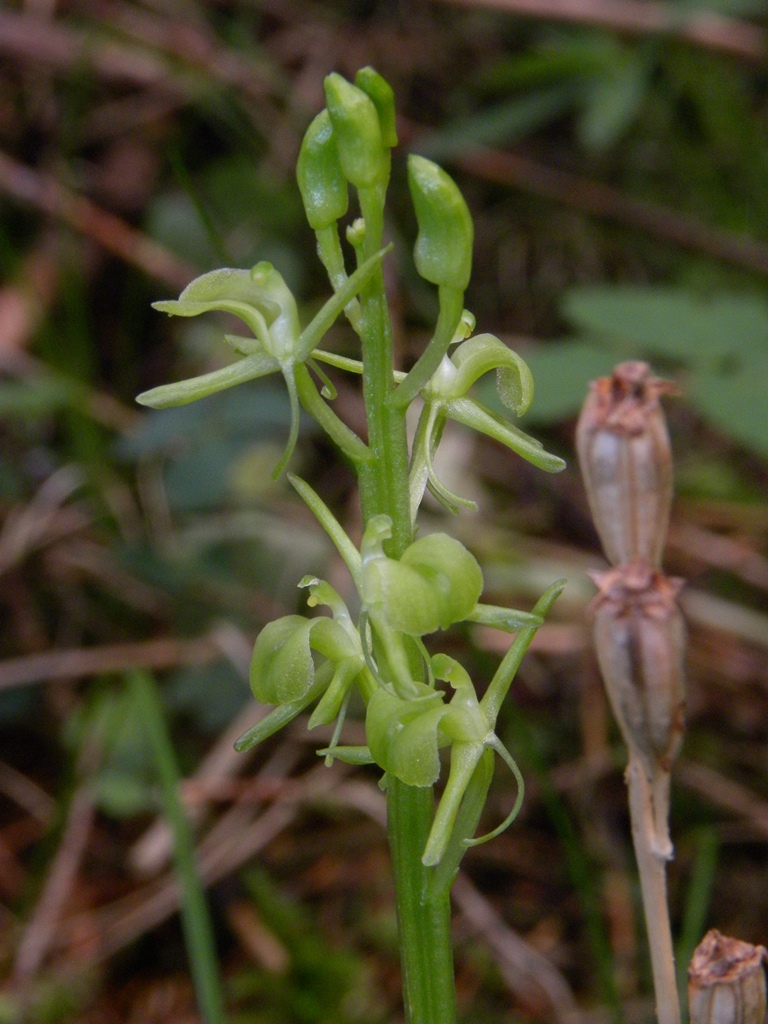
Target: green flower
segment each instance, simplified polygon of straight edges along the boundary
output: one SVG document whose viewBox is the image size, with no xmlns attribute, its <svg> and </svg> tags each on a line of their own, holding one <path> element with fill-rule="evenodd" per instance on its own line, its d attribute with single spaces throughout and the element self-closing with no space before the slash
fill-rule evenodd
<svg viewBox="0 0 768 1024">
<path fill-rule="evenodd" d="M 237 741 L 237 750 L 247 750 L 273 733 L 319 698 L 318 703 L 309 721 L 308 728 L 330 723 L 339 715 L 337 736 L 343 722 L 346 704 L 352 685 L 357 683 L 367 698 L 376 687 L 367 670 L 358 632 L 342 599 L 328 583 L 308 575 L 298 585 L 310 590 L 309 606 L 321 604 L 329 606 L 333 615 L 309 618 L 298 615 L 288 615 L 267 624 L 257 637 L 250 665 L 250 685 L 255 698 L 262 704 L 276 705 L 275 710 Z"/>
<path fill-rule="evenodd" d="M 332 323 L 376 271 L 385 253 L 384 248 L 364 262 L 341 286 L 325 304 L 305 329 L 301 330 L 296 303 L 282 276 L 266 261 L 256 264 L 251 271 L 227 268 L 206 273 L 192 281 L 176 300 L 155 303 L 154 308 L 172 315 L 190 317 L 211 311 L 228 312 L 240 318 L 252 331 L 254 337 L 224 336 L 243 358 L 228 366 L 194 378 L 146 391 L 137 397 L 138 403 L 155 408 L 186 404 L 237 384 L 277 372 L 283 374 L 288 390 L 291 412 L 291 426 L 287 445 L 274 474 L 278 476 L 289 462 L 298 437 L 300 403 L 316 418 L 351 460 L 359 464 L 371 458 L 368 448 L 332 411 L 320 394 L 305 364 Z"/>
<path fill-rule="evenodd" d="M 519 416 L 527 410 L 533 398 L 533 379 L 527 366 L 520 356 L 492 334 L 481 334 L 459 343 L 451 356 L 445 356 L 437 370 L 421 392 L 425 404 L 418 424 L 411 465 L 411 505 L 414 518 L 426 485 L 446 507 L 455 512 L 459 506 L 477 508 L 475 503 L 450 491 L 437 478 L 432 461 L 432 457 L 447 418 L 460 422 L 499 441 L 538 467 L 549 472 L 557 472 L 565 468 L 563 459 L 546 452 L 540 442 L 526 434 L 467 395 L 472 387 L 483 374 L 496 370 L 498 396 L 506 407 Z"/>
</svg>

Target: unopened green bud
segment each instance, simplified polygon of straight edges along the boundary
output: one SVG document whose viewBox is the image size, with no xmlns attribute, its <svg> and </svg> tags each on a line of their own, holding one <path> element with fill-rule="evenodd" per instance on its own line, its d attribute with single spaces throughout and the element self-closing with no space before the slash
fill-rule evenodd
<svg viewBox="0 0 768 1024">
<path fill-rule="evenodd" d="M 355 77 L 355 84 L 367 94 L 376 108 L 378 114 L 383 144 L 390 149 L 399 143 L 396 132 L 394 92 L 389 84 L 374 68 L 368 66 L 359 70 Z"/>
<path fill-rule="evenodd" d="M 323 110 L 311 123 L 304 137 L 297 164 L 297 179 L 310 228 L 317 231 L 329 226 L 345 215 L 348 207 L 348 185 L 341 166 L 332 124 L 327 110 Z"/>
<path fill-rule="evenodd" d="M 408 180 L 419 229 L 414 250 L 414 259 L 419 275 L 433 284 L 464 291 L 469 283 L 472 263 L 473 237 L 473 222 L 468 208 L 458 187 L 448 174 L 431 161 L 417 155 L 410 155 L 408 161 Z"/>
<path fill-rule="evenodd" d="M 328 110 L 335 135 L 341 167 L 348 181 L 358 188 L 369 187 L 386 178 L 388 171 L 388 161 L 376 106 L 363 90 L 348 82 L 340 75 L 334 73 L 325 78 L 325 93 Z"/>
</svg>

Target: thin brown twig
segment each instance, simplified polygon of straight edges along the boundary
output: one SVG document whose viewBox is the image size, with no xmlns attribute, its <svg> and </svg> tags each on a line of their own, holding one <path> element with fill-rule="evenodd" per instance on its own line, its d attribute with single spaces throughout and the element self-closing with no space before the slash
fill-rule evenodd
<svg viewBox="0 0 768 1024">
<path fill-rule="evenodd" d="M 167 62 L 143 49 L 129 47 L 115 42 L 95 39 L 93 32 L 79 31 L 70 25 L 33 15 L 5 10 L 0 12 L 0 55 L 61 71 L 68 71 L 75 67 L 88 67 L 102 81 L 155 89 L 179 96 L 188 95 L 190 91 Z"/>
<path fill-rule="evenodd" d="M 212 79 L 233 87 L 252 100 L 263 101 L 275 92 L 265 68 L 266 61 L 260 66 L 256 59 L 250 59 L 243 53 L 222 46 L 215 36 L 201 23 L 196 24 L 187 19 L 168 17 L 142 7 L 100 0 L 89 0 L 87 7 L 90 16 L 99 18 L 101 24 L 113 27 L 129 36 L 143 47 L 155 49 L 202 71 Z"/>
<path fill-rule="evenodd" d="M 133 668 L 164 669 L 180 665 L 203 664 L 223 657 L 213 631 L 208 635 L 188 640 L 166 638 L 148 641 L 111 644 L 97 647 L 47 651 L 43 653 L 10 659 L 0 662 L 0 691 L 14 687 L 49 681 L 80 678 L 107 673 L 117 673 Z"/>
<path fill-rule="evenodd" d="M 485 180 L 516 188 L 626 226 L 687 249 L 762 275 L 768 274 L 768 246 L 749 237 L 711 228 L 694 219 L 662 206 L 636 199 L 606 185 L 545 165 L 516 153 L 482 149 L 457 158 L 456 163 L 465 170 Z"/>
<path fill-rule="evenodd" d="M 703 48 L 732 55 L 752 61 L 763 61 L 766 51 L 766 35 L 762 29 L 754 25 L 710 11 L 699 10 L 680 12 L 671 5 L 648 0 L 442 0 L 453 5 L 475 8 L 480 7 L 498 10 L 517 16 L 591 25 L 633 35 L 668 35 Z"/>
<path fill-rule="evenodd" d="M 148 275 L 168 284 L 176 290 L 181 290 L 197 273 L 196 269 L 115 215 L 63 185 L 47 172 L 34 170 L 4 153 L 0 153 L 0 190 L 9 196 L 62 222 Z"/>
<path fill-rule="evenodd" d="M 14 983 L 22 986 L 30 981 L 40 968 L 55 939 L 56 929 L 64 908 L 70 898 L 75 877 L 89 841 L 94 814 L 93 794 L 89 785 L 83 784 L 76 790 L 70 805 L 66 823 L 58 848 L 49 869 L 42 892 L 16 951 L 13 972 Z"/>
<path fill-rule="evenodd" d="M 705 801 L 746 820 L 751 828 L 764 839 L 768 839 L 768 802 L 746 787 L 724 776 L 720 773 L 702 764 L 684 759 L 676 765 L 676 778 L 679 783 L 696 793 Z"/>
</svg>

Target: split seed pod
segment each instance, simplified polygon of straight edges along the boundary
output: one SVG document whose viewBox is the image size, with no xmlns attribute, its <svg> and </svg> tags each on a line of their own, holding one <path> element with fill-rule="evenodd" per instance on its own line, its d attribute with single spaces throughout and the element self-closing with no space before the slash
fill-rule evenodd
<svg viewBox="0 0 768 1024">
<path fill-rule="evenodd" d="M 633 361 L 619 364 L 610 376 L 592 382 L 576 428 L 576 447 L 593 517 L 607 559 L 613 566 L 641 560 L 656 568 L 660 568 L 672 496 L 672 461 L 670 443 L 660 397 L 676 391 L 673 384 L 653 377 L 647 363 Z"/>
<path fill-rule="evenodd" d="M 595 636 L 597 656 L 613 711 L 631 753 L 636 752 L 668 773 L 681 745 L 684 724 L 685 692 L 683 669 L 685 638 L 683 619 L 676 600 L 682 581 L 668 578 L 639 562 L 594 575 L 600 591 L 595 600 Z"/>
<path fill-rule="evenodd" d="M 766 982 L 763 964 L 767 956 L 764 946 L 755 946 L 737 939 L 727 937 L 714 930 L 709 931 L 695 951 L 688 972 L 689 1013 L 691 1024 L 763 1024 L 766 1008 Z"/>
</svg>

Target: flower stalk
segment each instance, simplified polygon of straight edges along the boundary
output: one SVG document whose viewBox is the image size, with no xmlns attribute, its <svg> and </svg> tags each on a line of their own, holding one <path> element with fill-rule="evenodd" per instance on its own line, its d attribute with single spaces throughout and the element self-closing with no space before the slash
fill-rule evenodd
<svg viewBox="0 0 768 1024">
<path fill-rule="evenodd" d="M 722 935 L 718 930 L 711 929 L 694 952 L 688 971 L 689 1016 L 691 1024 L 763 1024 L 766 1011 L 766 982 L 764 966 L 768 953 L 765 948 Z"/>
<path fill-rule="evenodd" d="M 666 886 L 666 862 L 674 855 L 668 827 L 671 770 L 682 743 L 685 709 L 684 653 L 686 632 L 676 598 L 683 581 L 664 576 L 660 569 L 672 496 L 672 455 L 659 396 L 673 392 L 675 387 L 652 376 L 646 363 L 628 362 L 615 367 L 613 374 L 592 383 L 577 425 L 577 451 L 592 513 L 611 571 L 592 574 L 599 591 L 593 603 L 596 652 L 609 701 L 628 750 L 627 782 L 633 843 L 637 861 L 650 949 L 659 1024 L 680 1024 L 680 1015 Z"/>
<path fill-rule="evenodd" d="M 331 743 L 317 752 L 329 763 L 374 764 L 383 772 L 402 961 L 406 1021 L 410 1024 L 454 1024 L 456 1011 L 450 926 L 450 888 L 467 846 L 490 839 L 510 823 L 522 801 L 523 781 L 516 764 L 495 733 L 496 718 L 523 654 L 564 583 L 553 583 L 531 613 L 482 604 L 483 573 L 472 553 L 444 532 L 416 538 L 417 511 L 426 486 L 451 510 L 469 503 L 447 490 L 437 478 L 431 461 L 448 417 L 495 438 L 545 471 L 558 472 L 565 464 L 501 416 L 486 410 L 467 393 L 481 374 L 495 370 L 502 403 L 517 416 L 531 403 L 533 381 L 523 360 L 492 335 L 471 336 L 476 318 L 462 307 L 472 263 L 473 220 L 456 184 L 439 167 L 420 157 L 409 158 L 409 181 L 418 223 L 414 260 L 420 274 L 438 289 L 439 314 L 431 342 L 408 375 L 394 371 L 391 319 L 382 270 L 385 199 L 396 132 L 392 89 L 372 68 L 365 68 L 352 83 L 333 73 L 325 81 L 326 108 L 310 124 L 298 159 L 297 176 L 305 210 L 334 294 L 305 329 L 301 329 L 297 304 L 279 273 L 265 262 L 248 271 L 225 268 L 192 281 L 177 301 L 156 304 L 163 312 L 184 317 L 219 309 L 240 317 L 253 336 L 224 336 L 241 358 L 230 367 L 142 394 L 138 401 L 156 408 L 195 400 L 240 382 L 278 372 L 284 378 L 290 399 L 292 429 L 277 474 L 289 464 L 298 436 L 300 406 L 313 417 L 348 459 L 358 476 L 364 531 L 359 550 L 319 496 L 307 483 L 289 474 L 290 481 L 333 541 L 352 577 L 361 611 L 356 619 L 331 585 L 309 573 L 298 585 L 308 592 L 308 607 L 327 611 L 310 616 L 289 615 L 266 625 L 255 641 L 250 677 L 254 697 L 274 708 L 235 743 L 244 752 L 314 706 L 307 727 L 335 723 Z M 445 654 L 429 655 L 423 638 L 460 622 L 480 622 L 517 635 L 482 701 L 466 669 Z M 332 409 L 334 390 L 317 361 L 360 375 L 367 422 L 367 441 L 353 432 Z M 517 792 L 511 811 L 499 827 L 475 838 L 497 755 L 512 772 Z M 360 340 L 360 360 L 333 356 L 319 348 L 323 335 L 342 312 Z M 355 690 L 365 707 L 366 744 L 352 747 L 342 743 L 344 717 Z M 407 407 L 419 396 L 425 409 L 412 452 L 408 447 L 405 426 Z M 437 809 L 433 793 L 444 747 L 450 751 L 450 772 Z M 346 254 L 339 223 L 346 214 L 353 189 L 361 216 L 346 228 Z"/>
</svg>

